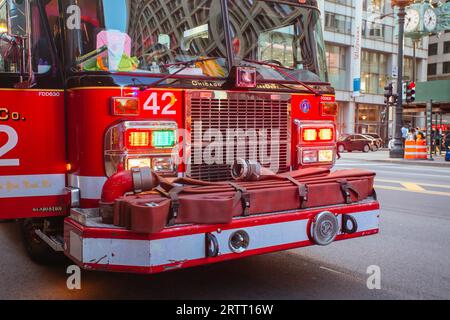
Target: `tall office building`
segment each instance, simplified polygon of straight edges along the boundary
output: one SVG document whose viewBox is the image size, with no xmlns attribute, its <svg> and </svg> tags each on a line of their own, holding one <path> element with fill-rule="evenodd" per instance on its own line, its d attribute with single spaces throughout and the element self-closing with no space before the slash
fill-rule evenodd
<svg viewBox="0 0 450 320">
<path fill-rule="evenodd" d="M 386 107 L 384 103 L 384 87 L 390 82 L 396 83 L 397 72 L 398 32 L 397 20 L 391 7 L 391 0 L 318 0 L 323 12 L 323 22 L 330 79 L 337 92 L 337 99 L 340 105 L 339 126 L 340 133 L 378 133 L 385 139 L 392 135 L 392 128 L 394 112 Z M 416 44 L 415 56 L 416 74 L 416 81 L 427 81 L 428 38 L 424 38 Z M 404 78 L 413 80 L 414 74 L 414 51 L 411 39 L 405 38 Z M 406 119 L 418 126 L 424 125 L 425 118 L 420 115 L 405 115 Z M 355 72 L 359 75 L 361 88 L 359 96 L 354 94 L 354 82 Z M 362 22 L 357 20 L 356 13 L 357 1 L 362 1 Z M 361 45 L 360 64 L 360 73 L 355 56 L 355 49 L 357 45 Z M 363 37 L 359 38 L 357 30 L 359 25 Z"/>
<path fill-rule="evenodd" d="M 428 84 L 434 86 L 429 90 L 430 96 L 435 102 L 434 110 L 435 114 L 433 124 L 438 126 L 444 130 L 450 130 L 450 30 L 448 30 L 438 36 L 436 35 L 431 36 L 429 42 L 428 75 Z M 440 97 L 443 93 L 445 96 Z"/>
<path fill-rule="evenodd" d="M 442 33 L 439 37 L 435 35 L 430 37 L 428 51 L 429 51 L 428 66 L 428 81 L 437 80 L 450 79 L 450 30 Z"/>
<path fill-rule="evenodd" d="M 430 36 L 429 40 L 428 55 L 429 53 L 428 64 L 428 81 L 439 80 L 445 80 L 450 79 L 450 29 L 438 35 L 434 35 Z M 442 1 L 440 2 L 450 2 L 450 0 Z M 433 3 L 437 3 L 437 0 L 433 0 Z"/>
</svg>

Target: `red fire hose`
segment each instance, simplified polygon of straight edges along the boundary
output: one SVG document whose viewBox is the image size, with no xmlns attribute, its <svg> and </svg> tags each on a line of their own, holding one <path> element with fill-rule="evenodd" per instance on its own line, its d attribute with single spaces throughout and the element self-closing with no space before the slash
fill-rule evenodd
<svg viewBox="0 0 450 320">
<path fill-rule="evenodd" d="M 154 189 L 159 185 L 167 185 L 166 181 L 159 177 L 148 168 L 134 168 L 127 171 L 122 171 L 115 174 L 108 179 L 105 184 L 102 191 L 101 204 L 104 205 L 112 205 L 115 200 L 130 192 L 139 193 L 150 191 Z"/>
</svg>

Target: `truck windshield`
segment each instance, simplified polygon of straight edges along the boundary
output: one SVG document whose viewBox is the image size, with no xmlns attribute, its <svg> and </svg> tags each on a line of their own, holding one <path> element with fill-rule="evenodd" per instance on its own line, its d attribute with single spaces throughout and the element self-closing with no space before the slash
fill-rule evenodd
<svg viewBox="0 0 450 320">
<path fill-rule="evenodd" d="M 284 75 L 267 65 L 251 63 L 252 60 L 266 63 L 285 68 L 290 75 L 303 82 L 320 82 L 327 81 L 325 47 L 322 35 L 319 11 L 313 7 L 299 4 L 300 2 L 289 4 L 285 1 L 228 0 L 229 14 L 231 29 L 232 45 L 236 63 L 253 66 L 257 68 L 260 80 L 290 80 Z"/>
<path fill-rule="evenodd" d="M 221 0 L 62 0 L 64 5 L 66 32 L 67 68 L 73 72 L 92 72 L 97 71 L 194 76 L 217 78 L 228 78 L 230 66 L 228 66 L 225 25 L 223 21 Z M 319 11 L 309 6 L 277 1 L 228 0 L 231 37 L 230 42 L 236 64 L 256 66 L 260 80 L 289 80 L 270 66 L 247 62 L 251 60 L 263 61 L 291 69 L 288 73 L 303 81 L 326 81 L 325 52 L 320 28 Z M 187 61 L 195 61 L 186 65 Z"/>
<path fill-rule="evenodd" d="M 66 41 L 69 59 L 69 68 L 73 71 L 88 71 L 131 72 L 155 74 L 170 74 L 215 77 L 228 77 L 228 66 L 226 56 L 226 45 L 220 0 L 166 0 L 162 1 L 124 0 L 65 0 L 67 32 Z M 180 62 L 197 61 L 186 67 Z"/>
</svg>

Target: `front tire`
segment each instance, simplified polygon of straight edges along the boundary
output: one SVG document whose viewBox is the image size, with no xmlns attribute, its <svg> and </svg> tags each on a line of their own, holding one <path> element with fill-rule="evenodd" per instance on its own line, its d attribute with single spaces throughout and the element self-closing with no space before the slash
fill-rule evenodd
<svg viewBox="0 0 450 320">
<path fill-rule="evenodd" d="M 44 220 L 40 219 L 26 219 L 21 221 L 20 222 L 20 226 L 23 244 L 30 258 L 35 262 L 39 264 L 46 265 L 53 264 L 55 260 L 56 254 L 35 232 L 37 230 L 43 230 L 44 226 Z"/>
<path fill-rule="evenodd" d="M 371 149 L 369 145 L 365 145 L 363 148 L 363 152 L 366 153 L 370 152 Z"/>
<path fill-rule="evenodd" d="M 344 153 L 346 150 L 344 146 L 345 145 L 339 145 L 338 149 L 339 153 Z"/>
</svg>

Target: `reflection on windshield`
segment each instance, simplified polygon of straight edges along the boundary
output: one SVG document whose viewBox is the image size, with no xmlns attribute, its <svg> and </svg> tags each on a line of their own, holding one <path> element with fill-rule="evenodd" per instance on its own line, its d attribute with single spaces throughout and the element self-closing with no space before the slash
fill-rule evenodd
<svg viewBox="0 0 450 320">
<path fill-rule="evenodd" d="M 228 67 L 226 57 L 226 50 L 222 19 L 220 0 L 171 0 L 159 1 L 149 0 L 145 1 L 139 0 L 77 0 L 81 13 L 80 28 L 69 29 L 67 36 L 71 58 L 74 64 L 70 66 L 73 71 L 112 71 L 149 73 L 158 74 L 176 74 L 196 76 L 221 77 L 228 77 Z M 197 61 L 186 67 L 178 62 Z"/>
<path fill-rule="evenodd" d="M 229 2 L 233 49 L 236 60 L 241 61 L 242 65 L 252 65 L 258 69 L 260 79 L 286 80 L 286 77 L 272 68 L 266 66 L 256 65 L 243 61 L 248 59 L 260 61 L 291 69 L 290 74 L 301 81 L 326 81 L 326 69 L 324 44 L 321 36 L 319 12 L 306 7 L 268 1 L 237 0 L 228 0 Z"/>
<path fill-rule="evenodd" d="M 67 35 L 66 41 L 71 64 L 67 67 L 74 71 L 87 71 L 134 72 L 154 74 L 176 74 L 193 76 L 228 77 L 228 71 L 226 42 L 220 0 L 63 0 L 66 6 Z M 326 80 L 325 52 L 320 27 L 318 11 L 308 7 L 269 1 L 243 0 L 228 0 L 231 34 L 231 45 L 237 63 L 257 67 L 259 80 L 286 80 L 286 76 L 281 74 L 275 68 L 243 61 L 250 59 L 289 68 L 288 72 L 301 81 L 317 81 Z M 80 18 L 74 21 L 74 17 L 77 13 Z M 181 63 L 195 61 L 189 64 Z"/>
</svg>

